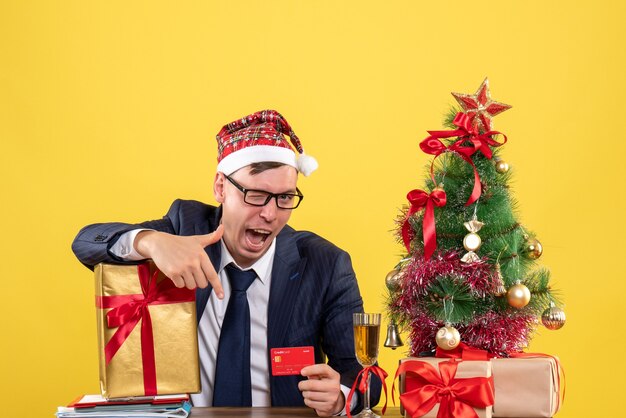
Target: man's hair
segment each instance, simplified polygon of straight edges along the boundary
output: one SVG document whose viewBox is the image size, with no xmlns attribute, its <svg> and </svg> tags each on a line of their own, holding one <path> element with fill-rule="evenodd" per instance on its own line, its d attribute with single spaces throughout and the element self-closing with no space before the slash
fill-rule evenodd
<svg viewBox="0 0 626 418">
<path fill-rule="evenodd" d="M 287 165 L 286 164 L 278 162 L 257 162 L 259 163 L 254 163 L 250 164 L 250 170 L 249 174 L 254 175 L 260 174 L 261 173 L 267 170 L 278 168 L 282 166 Z"/>
</svg>

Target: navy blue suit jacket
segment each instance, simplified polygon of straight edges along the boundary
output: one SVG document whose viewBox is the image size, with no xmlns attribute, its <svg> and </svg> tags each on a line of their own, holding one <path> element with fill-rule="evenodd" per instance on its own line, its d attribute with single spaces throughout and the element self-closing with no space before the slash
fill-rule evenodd
<svg viewBox="0 0 626 418">
<path fill-rule="evenodd" d="M 268 357 L 270 348 L 296 346 L 315 346 L 316 363 L 322 363 L 327 355 L 329 365 L 341 375 L 341 383 L 350 388 L 361 367 L 355 359 L 352 326 L 352 312 L 363 312 L 363 305 L 349 255 L 329 242 L 310 232 L 297 231 L 286 225 L 276 238 L 276 250 L 273 264 L 268 317 Z M 138 224 L 111 223 L 90 225 L 81 230 L 72 244 L 72 248 L 78 259 L 90 268 L 101 262 L 116 263 L 126 263 L 108 251 L 121 234 L 137 228 L 149 228 L 177 235 L 193 235 L 206 234 L 215 230 L 220 223 L 221 209 L 195 201 L 175 200 L 165 218 Z M 302 376 L 270 376 L 272 406 L 299 406 L 304 405 L 302 396 L 297 386 Z M 212 289 L 210 287 L 196 291 L 197 317 L 200 321 Z M 219 267 L 221 254 L 219 242 L 205 248 L 215 268 Z M 380 381 L 372 377 L 372 406 L 377 403 L 380 393 Z"/>
</svg>

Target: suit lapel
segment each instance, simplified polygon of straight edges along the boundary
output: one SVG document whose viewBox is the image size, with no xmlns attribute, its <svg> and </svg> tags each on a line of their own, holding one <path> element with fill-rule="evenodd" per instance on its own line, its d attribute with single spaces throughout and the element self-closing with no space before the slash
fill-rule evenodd
<svg viewBox="0 0 626 418">
<path fill-rule="evenodd" d="M 303 272 L 306 262 L 306 258 L 300 258 L 296 243 L 292 236 L 293 231 L 290 227 L 286 226 L 277 237 L 276 250 L 272 270 L 272 274 L 268 313 L 268 348 L 281 347 L 284 343 L 284 339 L 295 303 Z"/>
</svg>

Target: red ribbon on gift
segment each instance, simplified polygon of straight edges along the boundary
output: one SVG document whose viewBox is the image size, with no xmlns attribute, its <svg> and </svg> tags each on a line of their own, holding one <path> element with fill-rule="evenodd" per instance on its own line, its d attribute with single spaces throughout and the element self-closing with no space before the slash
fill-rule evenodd
<svg viewBox="0 0 626 418">
<path fill-rule="evenodd" d="M 436 348 L 435 357 L 440 358 L 450 358 L 468 360 L 472 360 L 489 361 L 490 358 L 495 358 L 497 356 L 486 351 L 473 347 L 461 342 L 457 347 L 451 350 L 444 350 L 438 347 Z"/>
<path fill-rule="evenodd" d="M 357 388 L 361 393 L 365 394 L 368 383 L 368 377 L 370 372 L 376 375 L 382 381 L 385 397 L 385 403 L 382 409 L 382 414 L 385 415 L 387 404 L 387 389 L 385 380 L 388 375 L 381 367 L 373 365 L 365 367 L 358 373 L 353 385 L 346 400 L 345 411 L 346 409 L 346 415 L 350 418 L 352 417 L 350 410 L 351 403 L 354 393 Z"/>
<path fill-rule="evenodd" d="M 118 328 L 105 347 L 105 364 L 108 364 L 141 319 L 141 342 L 144 386 L 145 396 L 151 396 L 157 395 L 156 367 L 152 323 L 148 306 L 155 305 L 188 302 L 195 301 L 195 291 L 185 288 L 176 288 L 172 281 L 168 279 L 161 280 L 157 285 L 158 269 L 151 276 L 149 263 L 144 263 L 137 266 L 139 280 L 141 285 L 142 294 L 103 296 L 96 296 L 96 307 L 104 309 L 112 308 L 107 314 L 107 324 L 109 328 Z"/>
<path fill-rule="evenodd" d="M 494 390 L 493 377 L 477 377 L 460 379 L 455 377 L 459 362 L 453 359 L 438 363 L 439 371 L 428 363 L 420 361 L 406 361 L 399 366 L 394 379 L 404 373 L 416 379 L 417 389 L 403 393 L 400 397 L 402 405 L 412 418 L 423 416 L 439 402 L 438 418 L 478 418 L 474 408 L 485 408 L 494 404 Z M 394 397 L 395 383 L 392 389 L 392 398 Z"/>
<path fill-rule="evenodd" d="M 441 207 L 445 206 L 447 198 L 444 190 L 436 188 L 429 194 L 422 190 L 417 189 L 411 191 L 407 194 L 407 198 L 411 205 L 407 214 L 407 217 L 402 227 L 402 235 L 404 243 L 410 253 L 410 243 L 412 240 L 412 230 L 409 222 L 409 218 L 420 209 L 425 207 L 425 211 L 423 219 L 424 258 L 427 259 L 431 257 L 436 248 L 436 231 L 434 215 L 434 206 Z"/>
<path fill-rule="evenodd" d="M 453 124 L 459 128 L 455 130 L 441 131 L 427 131 L 431 135 L 420 143 L 420 148 L 426 153 L 435 156 L 431 164 L 431 178 L 435 184 L 434 171 L 434 162 L 437 157 L 448 150 L 455 152 L 463 159 L 471 165 L 474 173 L 474 186 L 472 192 L 465 205 L 468 206 L 473 203 L 480 197 L 481 193 L 480 177 L 471 157 L 475 152 L 479 151 L 483 153 L 487 159 L 491 159 L 493 155 L 490 146 L 497 147 L 505 144 L 507 140 L 507 136 L 499 132 L 491 130 L 481 134 L 472 126 L 470 117 L 466 113 L 458 112 L 453 120 Z M 448 147 L 440 140 L 451 137 L 460 137 L 460 139 Z M 500 143 L 494 140 L 491 136 L 499 134 L 504 136 L 504 141 Z"/>
</svg>

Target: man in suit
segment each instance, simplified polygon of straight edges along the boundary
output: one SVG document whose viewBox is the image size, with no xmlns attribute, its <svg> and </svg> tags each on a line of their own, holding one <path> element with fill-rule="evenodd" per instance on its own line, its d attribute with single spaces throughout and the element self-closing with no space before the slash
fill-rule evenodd
<svg viewBox="0 0 626 418">
<path fill-rule="evenodd" d="M 78 259 L 90 268 L 101 262 L 126 263 L 150 258 L 178 287 L 196 288 L 202 393 L 191 396 L 195 406 L 285 406 L 308 405 L 321 416 L 343 414 L 348 391 L 361 367 L 354 357 L 352 312 L 363 312 L 362 301 L 348 254 L 314 233 L 295 231 L 286 224 L 292 212 L 304 197 L 296 185 L 299 171 L 307 176 L 318 167 L 316 161 L 304 154 L 300 141 L 284 118 L 277 112 L 269 110 L 253 114 L 225 125 L 218 135 L 218 164 L 213 189 L 218 208 L 194 201 L 176 200 L 164 218 L 135 225 L 119 223 L 95 224 L 82 228 L 72 246 Z M 314 346 L 316 364 L 304 368 L 299 376 L 270 376 L 269 351 L 272 347 Z M 372 405 L 378 401 L 380 382 L 373 382 Z M 349 407 L 358 410 L 362 401 L 357 393 Z M 284 135 L 288 135 L 299 156 L 292 149 Z M 247 284 L 241 288 L 238 283 L 246 280 Z"/>
</svg>

